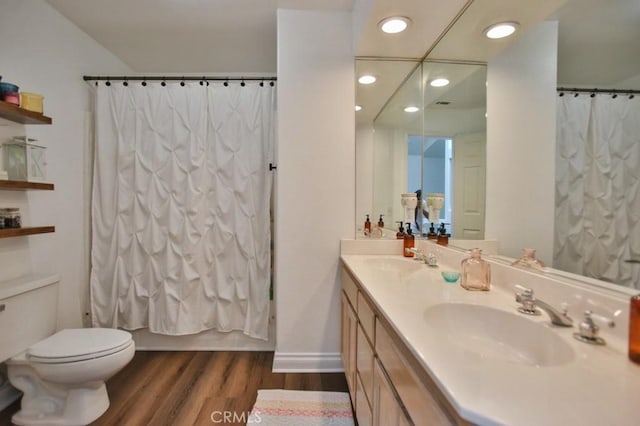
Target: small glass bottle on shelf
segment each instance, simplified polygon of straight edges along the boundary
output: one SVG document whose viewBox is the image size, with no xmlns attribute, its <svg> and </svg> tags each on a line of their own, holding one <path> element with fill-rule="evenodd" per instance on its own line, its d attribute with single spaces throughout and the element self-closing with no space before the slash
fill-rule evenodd
<svg viewBox="0 0 640 426">
<path fill-rule="evenodd" d="M 523 268 L 528 269 L 542 270 L 544 268 L 544 264 L 536 258 L 536 250 L 529 248 L 522 248 L 522 257 L 511 264 L 514 266 Z"/>
<path fill-rule="evenodd" d="M 461 263 L 461 269 L 462 271 L 460 285 L 467 290 L 480 291 L 490 291 L 490 281 L 491 277 L 490 270 L 490 266 L 488 262 L 481 258 L 481 249 L 475 248 L 470 251 L 470 257 L 463 259 Z"/>
</svg>

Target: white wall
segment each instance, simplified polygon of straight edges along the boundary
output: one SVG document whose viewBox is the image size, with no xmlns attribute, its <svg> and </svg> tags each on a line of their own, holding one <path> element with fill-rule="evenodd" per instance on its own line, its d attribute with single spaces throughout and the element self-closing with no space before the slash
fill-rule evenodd
<svg viewBox="0 0 640 426">
<path fill-rule="evenodd" d="M 376 223 L 380 214 L 384 214 L 385 224 L 391 225 L 396 221 L 404 221 L 404 211 L 400 202 L 400 194 L 407 192 L 408 184 L 408 136 L 405 129 L 380 126 L 376 126 L 373 141 L 373 189 L 373 210 L 370 212 Z"/>
<path fill-rule="evenodd" d="M 356 157 L 355 159 L 356 181 L 355 185 L 356 193 L 356 215 L 355 219 L 357 236 L 361 234 L 366 214 L 371 214 L 373 205 L 373 189 L 374 169 L 373 165 L 374 161 L 374 151 L 373 147 L 374 131 L 372 122 L 367 124 L 361 124 L 356 127 L 355 140 Z"/>
<path fill-rule="evenodd" d="M 555 175 L 556 92 L 557 22 L 542 22 L 503 51 L 488 64 L 487 111 L 487 179 L 486 238 L 499 240 L 502 254 L 518 258 L 523 247 L 536 248 L 539 259 L 550 265 L 553 251 Z"/>
<path fill-rule="evenodd" d="M 274 370 L 341 370 L 339 333 L 340 313 L 339 247 L 341 238 L 354 238 L 355 174 L 354 62 L 351 45 L 351 14 L 344 12 L 295 11 L 280 9 L 278 13 L 278 156 L 276 184 L 275 281 L 277 338 Z"/>
<path fill-rule="evenodd" d="M 18 206 L 22 211 L 24 225 L 56 225 L 56 233 L 0 240 L 0 281 L 29 273 L 57 273 L 60 277 L 58 328 L 81 326 L 88 293 L 88 231 L 84 213 L 89 201 L 84 195 L 90 182 L 85 175 L 85 114 L 89 109 L 89 91 L 82 79 L 83 74 L 119 74 L 131 71 L 124 64 L 54 10 L 44 1 L 3 0 L 0 15 L 0 52 L 3 81 L 14 82 L 23 90 L 43 94 L 45 115 L 52 117 L 54 124 L 25 126 L 4 121 L 0 125 L 0 143 L 16 135 L 26 135 L 37 138 L 47 149 L 48 172 L 49 180 L 55 184 L 55 191 L 8 192 L 0 190 L 0 206 Z"/>
</svg>

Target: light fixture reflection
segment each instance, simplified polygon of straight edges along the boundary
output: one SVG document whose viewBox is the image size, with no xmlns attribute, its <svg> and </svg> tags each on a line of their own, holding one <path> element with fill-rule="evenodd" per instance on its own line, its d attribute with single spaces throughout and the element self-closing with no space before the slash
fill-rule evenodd
<svg viewBox="0 0 640 426">
<path fill-rule="evenodd" d="M 408 106 L 404 108 L 404 111 L 407 112 L 411 113 L 419 111 L 419 108 L 415 106 Z"/>
<path fill-rule="evenodd" d="M 362 106 L 358 105 L 355 105 L 355 110 L 356 112 L 362 110 Z"/>
<path fill-rule="evenodd" d="M 407 29 L 409 25 L 410 21 L 407 17 L 399 17 L 393 16 L 395 17 L 389 17 L 384 19 L 378 24 L 380 29 L 384 32 L 388 34 L 396 34 L 401 32 Z"/>
<path fill-rule="evenodd" d="M 362 84 L 366 85 L 374 83 L 376 81 L 376 77 L 372 75 L 363 75 L 359 77 L 358 81 L 361 85 Z"/>
<path fill-rule="evenodd" d="M 446 86 L 450 83 L 448 79 L 444 78 L 439 78 L 432 80 L 430 83 L 431 86 L 436 87 L 442 87 Z"/>
<path fill-rule="evenodd" d="M 485 29 L 484 33 L 487 38 L 494 39 L 498 39 L 510 36 L 514 33 L 519 25 L 517 22 L 500 22 L 492 25 L 486 29 Z"/>
</svg>

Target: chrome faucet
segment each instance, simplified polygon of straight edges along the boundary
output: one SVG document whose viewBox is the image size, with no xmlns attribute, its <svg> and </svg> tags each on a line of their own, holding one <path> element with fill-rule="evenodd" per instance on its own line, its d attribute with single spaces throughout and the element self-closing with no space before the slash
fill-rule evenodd
<svg viewBox="0 0 640 426">
<path fill-rule="evenodd" d="M 523 305 L 517 309 L 521 313 L 529 315 L 541 315 L 540 309 L 544 310 L 549 316 L 552 324 L 564 327 L 571 327 L 573 324 L 573 320 L 568 316 L 566 304 L 562 303 L 562 310 L 557 310 L 547 303 L 535 297 L 533 289 L 515 285 L 516 290 L 515 301 Z"/>
<path fill-rule="evenodd" d="M 438 261 L 436 256 L 432 252 L 426 253 L 419 249 L 415 248 L 405 248 L 406 251 L 414 253 L 414 260 L 421 261 L 430 266 L 437 266 Z"/>
</svg>

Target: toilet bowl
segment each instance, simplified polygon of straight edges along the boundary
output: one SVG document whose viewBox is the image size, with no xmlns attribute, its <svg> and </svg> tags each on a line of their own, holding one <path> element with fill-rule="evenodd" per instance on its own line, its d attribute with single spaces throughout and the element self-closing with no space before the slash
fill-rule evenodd
<svg viewBox="0 0 640 426">
<path fill-rule="evenodd" d="M 101 328 L 88 328 L 86 329 L 66 329 L 58 332 L 35 344 L 7 361 L 9 379 L 12 385 L 22 391 L 21 410 L 11 418 L 16 425 L 85 425 L 97 419 L 107 410 L 109 403 L 106 387 L 104 382 L 125 366 L 133 358 L 135 346 L 130 333 L 122 330 Z"/>
</svg>

